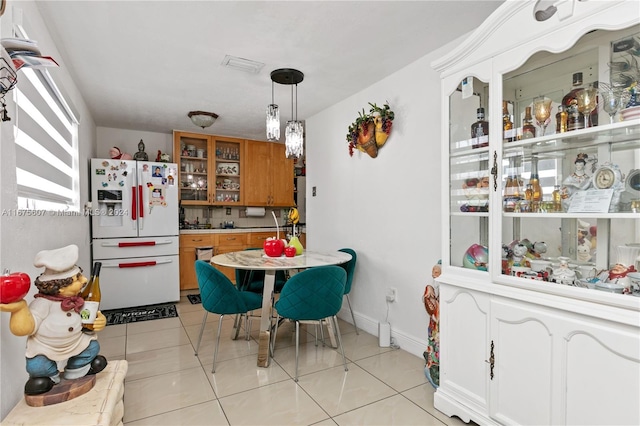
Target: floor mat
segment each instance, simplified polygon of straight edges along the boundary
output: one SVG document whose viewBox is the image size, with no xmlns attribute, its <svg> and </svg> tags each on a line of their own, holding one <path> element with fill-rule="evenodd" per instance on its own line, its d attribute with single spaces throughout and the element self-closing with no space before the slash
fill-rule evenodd
<svg viewBox="0 0 640 426">
<path fill-rule="evenodd" d="M 188 294 L 187 297 L 191 304 L 200 304 L 201 302 L 201 298 L 200 294 Z"/>
<path fill-rule="evenodd" d="M 107 318 L 107 325 L 113 325 L 167 318 L 178 317 L 177 310 L 175 304 L 159 304 L 153 305 L 127 308 L 102 311 L 103 315 Z"/>
</svg>

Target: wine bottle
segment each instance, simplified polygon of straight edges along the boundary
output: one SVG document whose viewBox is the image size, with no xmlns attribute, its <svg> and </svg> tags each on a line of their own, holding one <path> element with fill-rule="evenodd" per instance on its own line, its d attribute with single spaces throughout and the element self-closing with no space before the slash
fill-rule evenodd
<svg viewBox="0 0 640 426">
<path fill-rule="evenodd" d="M 99 277 L 101 266 L 101 262 L 95 262 L 93 268 L 90 281 L 83 289 L 80 296 L 85 300 L 84 305 L 80 313 L 82 320 L 83 329 L 91 331 L 93 330 L 93 326 L 98 310 L 101 298 L 101 294 L 99 281 Z"/>
<path fill-rule="evenodd" d="M 523 120 L 523 126 L 522 139 L 535 138 L 535 127 L 533 123 L 531 112 L 531 107 L 527 106 L 525 109 L 525 116 Z"/>
<path fill-rule="evenodd" d="M 477 109 L 477 121 L 472 124 L 471 128 L 472 148 L 476 148 L 488 146 L 489 125 L 487 121 L 485 121 L 485 113 L 484 108 L 481 107 Z"/>
<path fill-rule="evenodd" d="M 581 72 L 573 73 L 572 82 L 572 90 L 565 95 L 562 100 L 562 104 L 565 108 L 568 114 L 567 125 L 567 131 L 571 131 L 585 128 L 584 127 L 584 115 L 579 112 L 577 104 L 577 93 L 583 89 L 582 85 L 583 83 L 583 75 Z"/>
<path fill-rule="evenodd" d="M 507 142 L 511 142 L 514 140 L 513 129 L 513 122 L 511 121 L 511 117 L 509 113 L 508 106 L 508 102 L 503 100 L 503 139 Z"/>
</svg>

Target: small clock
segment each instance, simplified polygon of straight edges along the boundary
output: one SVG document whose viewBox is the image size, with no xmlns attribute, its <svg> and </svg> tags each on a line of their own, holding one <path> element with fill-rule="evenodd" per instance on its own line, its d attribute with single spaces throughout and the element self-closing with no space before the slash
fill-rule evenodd
<svg viewBox="0 0 640 426">
<path fill-rule="evenodd" d="M 592 182 L 593 186 L 597 189 L 609 189 L 615 186 L 619 186 L 622 180 L 622 174 L 618 166 L 610 163 L 605 163 L 598 167 L 595 171 L 592 178 Z"/>
</svg>

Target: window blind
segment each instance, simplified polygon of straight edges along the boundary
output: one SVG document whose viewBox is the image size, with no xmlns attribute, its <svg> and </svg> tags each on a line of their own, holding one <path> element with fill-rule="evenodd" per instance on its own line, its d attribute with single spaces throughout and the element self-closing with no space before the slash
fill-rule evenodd
<svg viewBox="0 0 640 426">
<path fill-rule="evenodd" d="M 30 69 L 23 69 L 17 86 L 14 90 L 14 99 L 17 109 L 14 131 L 16 150 L 16 168 L 18 203 L 19 209 L 40 210 L 64 210 L 79 211 L 79 177 L 77 135 L 78 125 L 72 113 L 67 109 L 65 101 L 46 70 Z"/>
</svg>

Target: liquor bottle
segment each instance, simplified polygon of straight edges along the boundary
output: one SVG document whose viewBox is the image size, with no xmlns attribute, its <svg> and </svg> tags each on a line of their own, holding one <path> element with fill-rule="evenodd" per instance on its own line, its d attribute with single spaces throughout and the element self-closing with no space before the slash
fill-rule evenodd
<svg viewBox="0 0 640 426">
<path fill-rule="evenodd" d="M 535 128 L 533 124 L 531 112 L 531 107 L 527 106 L 525 109 L 525 116 L 523 122 L 523 126 L 522 139 L 535 138 Z"/>
<path fill-rule="evenodd" d="M 471 138 L 474 139 L 472 143 L 472 148 L 476 148 L 488 146 L 489 125 L 487 121 L 485 121 L 485 113 L 484 108 L 481 107 L 477 109 L 477 121 L 471 125 Z"/>
<path fill-rule="evenodd" d="M 509 114 L 508 105 L 507 101 L 503 101 L 503 138 L 506 142 L 510 142 L 514 140 L 513 129 L 513 123 Z"/>
<path fill-rule="evenodd" d="M 534 209 L 533 193 L 534 193 L 533 187 L 530 183 L 525 186 L 527 187 L 526 188 L 524 194 L 524 198 L 525 202 L 523 208 L 524 206 L 524 212 L 534 212 L 538 211 Z"/>
<path fill-rule="evenodd" d="M 556 133 L 563 133 L 568 131 L 567 127 L 568 121 L 568 115 L 566 111 L 566 107 L 562 105 L 558 105 L 558 112 L 555 117 L 556 117 Z"/>
<path fill-rule="evenodd" d="M 101 298 L 101 294 L 99 282 L 99 277 L 101 266 L 101 262 L 95 262 L 93 268 L 90 281 L 87 284 L 82 290 L 81 295 L 85 302 L 80 313 L 82 320 L 83 328 L 93 332 L 93 324 L 95 320 Z"/>
<path fill-rule="evenodd" d="M 531 212 L 538 212 L 541 203 L 543 198 L 543 194 L 542 189 L 539 182 L 538 165 L 538 158 L 533 156 L 531 164 L 531 173 L 529 183 L 532 187 L 532 195 L 531 202 L 529 206 Z"/>
<path fill-rule="evenodd" d="M 520 179 L 517 173 L 517 169 L 514 164 L 513 160 L 510 159 L 507 177 L 503 195 L 503 207 L 505 212 L 514 212 L 522 199 L 522 193 Z"/>
<path fill-rule="evenodd" d="M 552 194 L 553 211 L 557 212 L 561 212 L 562 210 L 560 185 L 555 185 Z"/>
<path fill-rule="evenodd" d="M 567 124 L 567 132 L 584 128 L 584 115 L 578 111 L 576 95 L 582 88 L 583 81 L 583 76 L 581 72 L 573 74 L 572 90 L 565 95 L 562 100 L 562 104 L 566 109 L 568 115 Z"/>
</svg>

